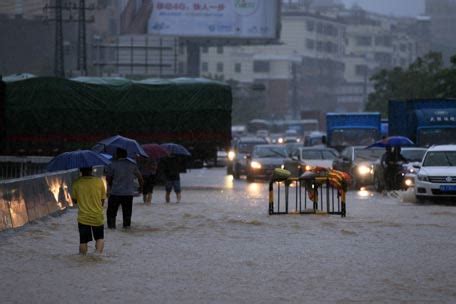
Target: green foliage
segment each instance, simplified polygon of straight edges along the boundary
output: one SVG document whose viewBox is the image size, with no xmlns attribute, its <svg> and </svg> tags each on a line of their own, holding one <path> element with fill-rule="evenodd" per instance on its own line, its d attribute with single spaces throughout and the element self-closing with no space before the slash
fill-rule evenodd
<svg viewBox="0 0 456 304">
<path fill-rule="evenodd" d="M 366 107 L 366 111 L 380 111 L 385 118 L 387 115 L 387 110 L 388 100 L 395 99 L 400 100 L 426 98 L 448 97 L 450 86 L 454 87 L 452 92 L 456 92 L 456 85 L 454 80 L 456 79 L 456 57 L 454 60 L 452 67 L 448 69 L 444 69 L 442 56 L 440 53 L 432 52 L 421 58 L 419 58 L 406 69 L 398 67 L 391 70 L 381 70 L 370 78 L 374 83 L 374 87 L 375 91 L 369 95 Z"/>
<path fill-rule="evenodd" d="M 245 124 L 251 120 L 255 118 L 264 118 L 266 114 L 265 113 L 266 106 L 264 92 L 265 89 L 263 87 L 251 86 L 245 86 L 236 81 L 232 80 L 228 80 L 227 83 L 231 86 L 233 94 L 232 116 L 232 120 L 233 124 Z"/>
</svg>

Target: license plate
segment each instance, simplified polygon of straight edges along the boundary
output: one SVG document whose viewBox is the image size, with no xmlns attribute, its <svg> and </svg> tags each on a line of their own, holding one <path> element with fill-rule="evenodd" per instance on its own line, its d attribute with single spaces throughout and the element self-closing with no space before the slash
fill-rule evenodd
<svg viewBox="0 0 456 304">
<path fill-rule="evenodd" d="M 442 185 L 441 184 L 440 189 L 443 192 L 447 192 L 456 191 L 456 186 L 454 185 Z"/>
</svg>

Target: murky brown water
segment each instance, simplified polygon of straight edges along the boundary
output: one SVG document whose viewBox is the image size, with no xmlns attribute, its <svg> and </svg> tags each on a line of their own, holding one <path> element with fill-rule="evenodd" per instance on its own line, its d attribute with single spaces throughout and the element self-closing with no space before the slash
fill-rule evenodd
<svg viewBox="0 0 456 304">
<path fill-rule="evenodd" d="M 165 204 L 163 189 L 156 189 L 153 205 L 149 207 L 135 202 L 133 214 L 133 228 L 129 231 L 106 231 L 106 250 L 103 256 L 90 255 L 85 257 L 77 255 L 78 239 L 75 210 L 70 210 L 61 217 L 52 217 L 21 229 L 0 234 L 0 270 L 2 303 L 284 303 L 456 303 L 456 207 L 413 204 L 410 195 L 381 195 L 366 191 L 348 193 L 348 217 L 320 215 L 267 216 L 267 185 L 260 183 L 249 184 L 224 177 L 224 169 L 208 170 L 195 170 L 183 176 L 183 201 L 179 204 Z"/>
</svg>

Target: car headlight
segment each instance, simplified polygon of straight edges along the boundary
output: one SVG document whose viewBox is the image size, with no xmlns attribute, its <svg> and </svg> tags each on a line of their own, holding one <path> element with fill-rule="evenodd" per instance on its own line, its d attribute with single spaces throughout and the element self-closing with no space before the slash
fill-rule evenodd
<svg viewBox="0 0 456 304">
<path fill-rule="evenodd" d="M 284 141 L 284 139 L 282 138 L 278 138 L 277 142 L 280 144 L 282 144 Z"/>
<path fill-rule="evenodd" d="M 316 168 L 314 167 L 316 166 L 306 165 L 305 165 L 304 169 L 305 167 L 305 171 L 310 171 Z"/>
<path fill-rule="evenodd" d="M 404 184 L 408 187 L 414 186 L 412 185 L 414 184 L 412 179 L 411 178 L 407 178 L 404 180 Z"/>
<path fill-rule="evenodd" d="M 261 169 L 262 167 L 261 163 L 260 163 L 256 161 L 252 161 L 250 164 L 251 168 L 254 169 Z"/>
<path fill-rule="evenodd" d="M 418 180 L 423 181 L 429 181 L 429 177 L 426 175 L 422 174 L 418 174 L 417 177 Z"/>
<path fill-rule="evenodd" d="M 230 150 L 228 153 L 228 159 L 231 161 L 233 161 L 236 155 L 235 152 Z"/>
<path fill-rule="evenodd" d="M 411 174 L 416 173 L 416 169 L 412 167 L 413 168 L 410 168 L 406 171 L 409 173 L 413 173 Z"/>
<path fill-rule="evenodd" d="M 361 165 L 357 167 L 357 170 L 359 174 L 363 176 L 371 173 L 372 171 L 370 166 L 366 165 Z"/>
</svg>

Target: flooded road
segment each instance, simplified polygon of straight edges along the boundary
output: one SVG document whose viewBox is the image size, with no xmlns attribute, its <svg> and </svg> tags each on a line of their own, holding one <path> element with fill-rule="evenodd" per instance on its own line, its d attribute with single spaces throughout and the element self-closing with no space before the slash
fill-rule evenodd
<svg viewBox="0 0 456 304">
<path fill-rule="evenodd" d="M 225 169 L 200 169 L 182 175 L 183 192 L 181 204 L 164 204 L 164 189 L 156 188 L 152 206 L 143 206 L 137 197 L 133 209 L 132 230 L 105 231 L 106 247 L 104 256 L 78 256 L 78 235 L 75 209 L 69 210 L 61 216 L 48 218 L 15 231 L 0 233 L 0 292 L 3 303 L 276 303 L 456 303 L 456 206 L 416 205 L 409 195 L 384 195 L 366 191 L 350 191 L 347 197 L 347 217 L 320 215 L 296 215 L 268 216 L 268 199 L 267 184 L 236 181 L 224 175 Z"/>
</svg>

